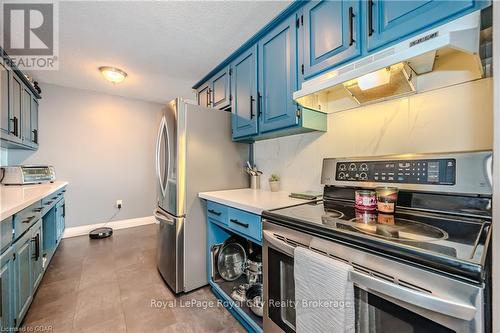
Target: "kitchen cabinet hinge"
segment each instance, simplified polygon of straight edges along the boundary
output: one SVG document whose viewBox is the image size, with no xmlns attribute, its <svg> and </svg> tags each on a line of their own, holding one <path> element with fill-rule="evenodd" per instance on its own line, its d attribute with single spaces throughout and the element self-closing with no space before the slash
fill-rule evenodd
<svg viewBox="0 0 500 333">
<path fill-rule="evenodd" d="M 300 109 L 297 109 L 296 114 L 297 118 L 300 118 L 301 116 L 301 114 Z"/>
<path fill-rule="evenodd" d="M 13 260 L 16 260 L 16 254 L 14 252 L 13 256 Z"/>
<path fill-rule="evenodd" d="M 302 64 L 301 67 L 301 72 L 303 76 L 304 74 L 304 64 Z"/>
<path fill-rule="evenodd" d="M 232 68 L 230 68 L 229 70 L 229 74 L 231 77 L 232 73 Z"/>
<path fill-rule="evenodd" d="M 303 15 L 300 16 L 301 25 L 303 26 Z"/>
<path fill-rule="evenodd" d="M 232 99 L 232 95 L 229 95 L 229 100 L 231 103 Z"/>
<path fill-rule="evenodd" d="M 300 20 L 298 17 L 296 20 L 296 28 L 299 28 L 300 26 Z"/>
</svg>

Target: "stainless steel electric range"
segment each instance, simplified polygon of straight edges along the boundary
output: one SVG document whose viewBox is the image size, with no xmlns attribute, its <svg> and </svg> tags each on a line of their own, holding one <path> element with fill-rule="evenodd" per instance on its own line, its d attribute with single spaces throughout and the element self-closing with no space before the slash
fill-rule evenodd
<svg viewBox="0 0 500 333">
<path fill-rule="evenodd" d="M 488 247 L 491 231 L 491 151 L 478 152 L 391 156 L 372 158 L 328 159 L 323 160 L 322 182 L 325 186 L 323 201 L 280 209 L 263 213 L 263 229 L 264 289 L 265 307 L 263 324 L 265 332 L 295 332 L 295 300 L 293 266 L 294 249 L 298 246 L 305 247 L 329 257 L 349 263 L 355 268 L 350 275 L 355 287 L 356 332 L 483 332 L 489 330 L 490 316 L 489 263 Z M 380 186 L 394 186 L 400 188 L 395 214 L 391 215 L 356 210 L 354 206 L 354 191 L 360 188 L 374 188 Z"/>
</svg>

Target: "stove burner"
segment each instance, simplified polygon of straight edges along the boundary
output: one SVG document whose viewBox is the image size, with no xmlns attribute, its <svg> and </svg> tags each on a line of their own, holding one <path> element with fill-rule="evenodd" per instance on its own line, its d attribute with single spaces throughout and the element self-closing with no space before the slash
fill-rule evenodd
<svg viewBox="0 0 500 333">
<path fill-rule="evenodd" d="M 307 220 L 312 219 L 318 214 L 318 206 L 312 206 L 306 205 L 308 206 L 304 206 L 297 210 L 292 212 L 292 215 L 298 218 Z M 326 209 L 323 214 L 324 214 L 323 217 L 330 218 L 338 218 L 340 219 L 344 217 L 344 213 L 340 212 L 341 211 L 330 209 Z"/>
<path fill-rule="evenodd" d="M 369 222 L 364 219 L 357 217 L 350 220 L 349 221 L 354 229 L 363 233 L 377 237 L 392 240 L 396 240 L 410 242 L 430 242 L 447 239 L 449 235 L 445 231 L 437 227 L 406 219 L 396 219 L 388 214 L 388 217 L 382 219 L 383 223 Z M 377 220 L 380 222 L 381 219 Z"/>
</svg>

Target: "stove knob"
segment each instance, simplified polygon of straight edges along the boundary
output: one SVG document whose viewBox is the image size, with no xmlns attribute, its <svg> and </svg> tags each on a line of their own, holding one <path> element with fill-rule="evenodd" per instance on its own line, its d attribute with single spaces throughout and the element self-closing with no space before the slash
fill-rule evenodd
<svg viewBox="0 0 500 333">
<path fill-rule="evenodd" d="M 338 175 L 338 179 L 345 179 L 345 173 L 344 172 L 340 172 Z"/>
<path fill-rule="evenodd" d="M 349 165 L 349 171 L 356 171 L 357 167 L 356 168 L 356 164 L 352 163 Z"/>
<path fill-rule="evenodd" d="M 361 181 L 362 180 L 367 180 L 367 173 L 365 172 L 361 172 L 359 177 Z"/>
<path fill-rule="evenodd" d="M 346 171 L 347 168 L 345 164 L 340 164 L 339 166 L 339 170 L 342 171 Z"/>
<path fill-rule="evenodd" d="M 364 163 L 360 165 L 360 171 L 368 171 L 368 165 L 365 163 Z"/>
</svg>

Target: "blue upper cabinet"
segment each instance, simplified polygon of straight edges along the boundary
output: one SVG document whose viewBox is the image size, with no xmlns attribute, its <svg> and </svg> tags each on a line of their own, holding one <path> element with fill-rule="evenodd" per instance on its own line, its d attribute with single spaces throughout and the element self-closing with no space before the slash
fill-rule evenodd
<svg viewBox="0 0 500 333">
<path fill-rule="evenodd" d="M 277 26 L 264 37 L 258 44 L 259 55 L 258 59 L 259 77 L 259 124 L 261 133 L 293 126 L 298 124 L 297 107 L 292 96 L 293 92 L 297 90 L 297 39 L 296 16 L 294 15 Z"/>
<path fill-rule="evenodd" d="M 232 102 L 231 106 L 232 112 L 232 121 L 233 139 L 251 136 L 257 134 L 258 130 L 258 125 L 257 121 L 258 117 L 257 102 L 258 97 L 257 92 L 257 46 L 255 45 L 240 55 L 231 65 L 231 88 Z"/>
<path fill-rule="evenodd" d="M 307 79 L 323 71 L 341 64 L 357 57 L 361 55 L 361 1 L 358 0 L 352 1 L 341 0 L 343 1 L 316 1 L 310 2 L 304 7 L 300 22 L 297 20 L 297 24 L 303 26 L 303 31 L 301 35 L 303 39 L 302 45 L 303 55 L 303 79 Z"/>
<path fill-rule="evenodd" d="M 230 106 L 230 70 L 228 66 L 216 75 L 214 77 L 211 81 L 211 107 L 219 109 L 224 109 Z"/>
<path fill-rule="evenodd" d="M 459 14 L 481 8 L 483 6 L 488 4 L 487 2 L 468 0 L 458 0 L 454 1 L 446 0 L 408 1 L 398 1 L 373 0 L 365 2 L 367 12 L 366 24 L 367 42 L 367 51 L 371 51 L 401 39 L 403 39 L 440 23 Z"/>
<path fill-rule="evenodd" d="M 209 107 L 211 106 L 210 102 L 210 98 L 211 98 L 210 94 L 211 88 L 210 90 L 209 82 L 208 82 L 198 88 L 197 93 L 197 97 L 198 105 L 205 107 Z"/>
</svg>

